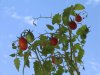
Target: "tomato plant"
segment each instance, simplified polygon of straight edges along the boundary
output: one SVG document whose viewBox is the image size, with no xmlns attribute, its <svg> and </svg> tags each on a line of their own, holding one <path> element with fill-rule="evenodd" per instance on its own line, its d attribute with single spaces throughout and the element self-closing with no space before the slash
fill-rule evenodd
<svg viewBox="0 0 100 75">
<path fill-rule="evenodd" d="M 62 13 L 58 13 L 48 18 L 51 18 L 52 22 L 51 24 L 46 25 L 47 27 L 50 31 L 44 33 L 39 35 L 38 37 L 35 37 L 31 31 L 26 29 L 20 34 L 24 37 L 19 38 L 14 42 L 12 44 L 12 48 L 16 50 L 16 53 L 11 54 L 10 56 L 15 58 L 14 61 L 15 66 L 17 69 L 19 71 L 21 59 L 19 58 L 23 57 L 24 61 L 23 59 L 24 64 L 23 68 L 27 67 L 26 66 L 30 68 L 30 62 L 32 62 L 28 59 L 32 59 L 34 60 L 33 65 L 35 75 L 61 75 L 64 73 L 68 73 L 71 75 L 75 75 L 74 73 L 76 72 L 77 75 L 81 75 L 79 66 L 83 64 L 81 67 L 85 67 L 84 66 L 82 59 L 84 55 L 84 51 L 85 51 L 83 47 L 86 41 L 87 35 L 89 31 L 89 27 L 86 25 L 82 24 L 82 20 L 80 15 L 76 15 L 78 10 L 80 12 L 84 10 L 86 8 L 82 5 L 80 4 L 76 4 L 68 7 L 63 10 Z M 36 57 L 32 57 L 32 54 L 35 53 Z M 41 17 L 41 16 L 37 18 L 39 19 L 45 17 Z M 59 28 L 55 29 L 55 27 L 56 26 Z M 24 73 L 24 68 L 23 70 L 23 75 Z M 19 46 L 18 43 L 18 39 L 19 41 Z M 21 51 L 24 50 L 26 51 Z M 79 22 L 81 23 L 78 23 Z M 82 25 L 79 25 L 80 24 Z M 27 41 L 29 42 L 26 42 Z M 21 49 L 23 50 L 20 50 Z"/>
</svg>

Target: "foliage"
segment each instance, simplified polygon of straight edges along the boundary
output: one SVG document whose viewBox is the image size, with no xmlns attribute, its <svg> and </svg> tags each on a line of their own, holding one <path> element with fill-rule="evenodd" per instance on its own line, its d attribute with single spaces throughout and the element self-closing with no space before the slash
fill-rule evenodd
<svg viewBox="0 0 100 75">
<path fill-rule="evenodd" d="M 16 53 L 11 54 L 11 55 L 9 56 L 14 57 L 14 62 L 15 66 L 19 72 L 20 63 L 20 59 L 23 58 L 24 64 L 24 69 L 26 65 L 29 69 L 30 67 L 30 59 L 34 59 L 33 66 L 35 73 L 35 75 L 63 75 L 61 74 L 70 72 L 70 75 L 74 75 L 75 71 L 77 74 L 78 75 L 80 75 L 79 65 L 82 64 L 83 64 L 82 58 L 83 58 L 85 52 L 84 51 L 83 47 L 85 43 L 87 35 L 89 31 L 89 27 L 86 26 L 88 25 L 83 25 L 81 20 L 81 22 L 79 22 L 75 21 L 75 17 L 77 13 L 82 19 L 83 21 L 84 16 L 76 12 L 78 11 L 82 13 L 82 11 L 86 8 L 83 5 L 79 4 L 74 4 L 76 5 L 71 5 L 71 6 L 64 9 L 62 13 L 58 13 L 54 15 L 51 19 L 52 19 L 52 24 L 48 24 L 46 25 L 48 30 L 52 31 L 53 30 L 55 32 L 47 32 L 43 34 L 40 34 L 40 36 L 36 38 L 32 31 L 26 29 L 21 33 L 21 37 L 23 37 L 27 39 L 28 40 L 27 42 L 28 48 L 24 50 L 21 50 L 20 47 L 19 42 L 19 38 L 15 41 L 12 43 L 12 47 L 15 51 L 16 49 Z M 77 25 L 74 30 L 70 28 L 69 22 L 70 24 L 70 22 L 74 22 L 74 24 L 78 24 Z M 55 29 L 55 25 L 59 27 L 58 28 L 56 31 Z M 35 53 L 36 57 L 32 57 L 32 54 Z M 71 27 L 73 27 L 73 23 L 72 23 L 71 23 Z M 52 38 L 56 38 L 52 40 L 52 44 L 51 41 Z M 84 67 L 83 65 L 82 67 Z M 46 35 L 47 34 L 49 35 Z M 23 45 L 23 42 L 22 43 Z"/>
</svg>

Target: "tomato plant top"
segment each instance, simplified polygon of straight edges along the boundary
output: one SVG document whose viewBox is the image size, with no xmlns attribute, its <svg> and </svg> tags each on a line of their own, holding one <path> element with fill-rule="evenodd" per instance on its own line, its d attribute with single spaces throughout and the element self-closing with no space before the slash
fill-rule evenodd
<svg viewBox="0 0 100 75">
<path fill-rule="evenodd" d="M 21 35 L 22 36 L 27 40 L 27 44 L 28 45 L 27 49 L 24 51 L 20 49 L 20 46 L 18 42 L 19 38 L 14 42 L 12 44 L 12 48 L 16 50 L 16 53 L 12 53 L 10 56 L 15 58 L 14 61 L 15 66 L 19 72 L 21 58 L 23 58 L 24 64 L 23 68 L 27 67 L 26 66 L 30 68 L 30 59 L 33 59 L 34 61 L 33 63 L 35 75 L 61 75 L 64 73 L 70 73 L 70 75 L 74 75 L 75 71 L 77 74 L 78 75 L 80 75 L 79 66 L 81 64 L 83 64 L 82 58 L 84 54 L 84 50 L 83 47 L 86 41 L 86 38 L 89 31 L 89 27 L 88 27 L 82 23 L 82 19 L 83 21 L 85 16 L 79 14 L 84 12 L 85 7 L 83 5 L 79 4 L 74 4 L 76 5 L 71 5 L 71 6 L 64 9 L 62 13 L 58 13 L 56 14 L 52 17 L 50 17 L 52 21 L 52 23 L 46 25 L 49 30 L 55 32 L 46 32 L 43 34 L 41 34 L 37 37 L 35 37 L 35 35 L 32 31 L 28 30 L 27 29 L 22 32 Z M 36 57 L 32 57 L 32 54 L 35 53 Z M 55 29 L 55 25 L 59 26 L 58 27 L 58 29 Z M 25 47 L 26 43 L 23 42 L 23 47 L 24 45 Z M 38 17 L 38 19 L 43 18 L 45 17 Z M 24 68 L 23 70 L 23 75 L 24 73 Z M 77 13 L 78 15 L 78 17 L 77 18 Z M 77 12 L 77 11 L 79 12 L 78 14 Z M 85 67 L 83 66 L 82 66 L 83 68 Z M 86 12 L 85 14 L 87 14 Z"/>
</svg>

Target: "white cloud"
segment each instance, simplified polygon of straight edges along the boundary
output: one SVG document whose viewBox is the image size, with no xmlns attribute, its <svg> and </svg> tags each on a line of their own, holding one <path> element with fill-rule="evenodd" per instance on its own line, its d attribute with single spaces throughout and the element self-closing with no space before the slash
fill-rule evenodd
<svg viewBox="0 0 100 75">
<path fill-rule="evenodd" d="M 13 6 L 11 7 L 4 7 L 4 11 L 5 15 L 11 16 L 13 18 L 21 21 L 27 24 L 32 25 L 33 25 L 33 20 L 35 24 L 38 22 L 34 21 L 35 20 L 31 17 L 33 16 L 21 16 L 15 11 L 15 7 Z"/>
<path fill-rule="evenodd" d="M 92 61 L 91 63 L 90 61 L 91 66 L 94 71 L 100 71 L 100 64 L 96 62 Z"/>
<path fill-rule="evenodd" d="M 15 12 L 11 14 L 11 17 L 17 19 L 21 19 L 23 17 L 18 16 L 16 12 Z"/>
<path fill-rule="evenodd" d="M 34 18 L 33 20 L 32 16 L 19 16 L 15 11 L 12 15 L 11 13 L 11 17 L 15 19 L 21 20 L 21 21 L 31 25 L 33 25 Z M 35 23 L 36 25 L 36 20 Z"/>
<path fill-rule="evenodd" d="M 88 0 L 86 3 L 86 5 L 92 5 L 90 4 L 96 5 L 100 3 L 100 0 Z"/>
</svg>

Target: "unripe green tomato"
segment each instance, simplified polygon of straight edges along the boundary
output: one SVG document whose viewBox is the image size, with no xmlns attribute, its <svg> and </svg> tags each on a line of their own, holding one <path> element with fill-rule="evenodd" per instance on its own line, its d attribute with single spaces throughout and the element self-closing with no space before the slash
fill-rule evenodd
<svg viewBox="0 0 100 75">
<path fill-rule="evenodd" d="M 26 33 L 26 38 L 29 43 L 30 41 L 30 43 L 34 41 L 34 36 L 32 32 L 28 31 L 27 35 Z"/>
</svg>

